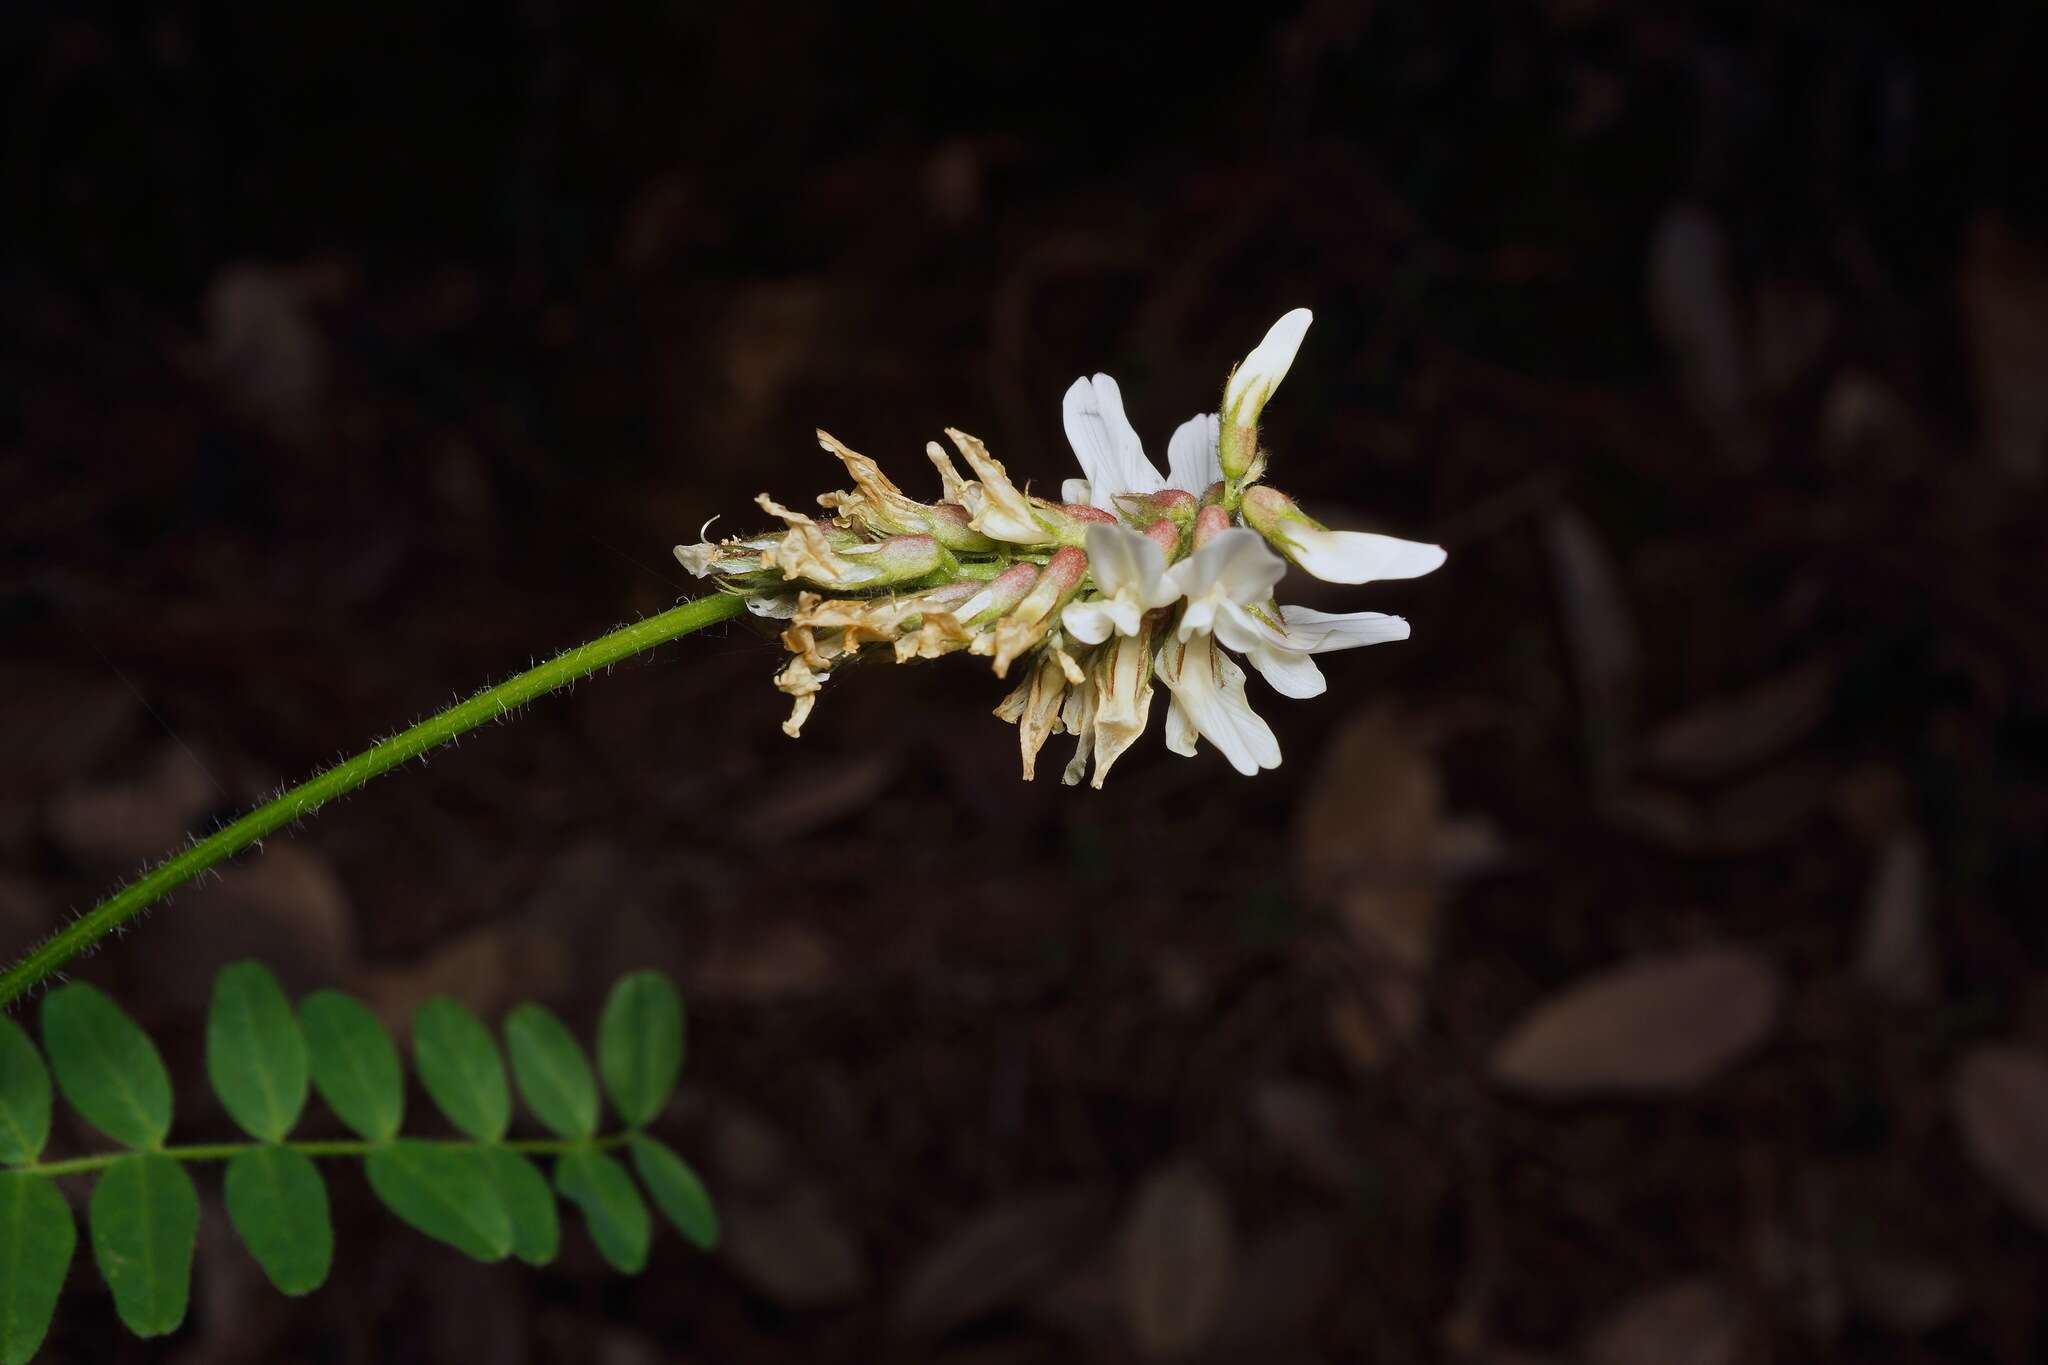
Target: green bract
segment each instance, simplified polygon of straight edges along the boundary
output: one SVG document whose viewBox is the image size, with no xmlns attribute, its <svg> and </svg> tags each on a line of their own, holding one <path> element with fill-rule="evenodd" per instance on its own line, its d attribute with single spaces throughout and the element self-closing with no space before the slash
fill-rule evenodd
<svg viewBox="0 0 2048 1365">
<path fill-rule="evenodd" d="M 516 1006 L 501 1024 L 520 1100 L 552 1138 L 506 1141 L 514 1113 L 503 1060 L 486 1024 L 452 1000 L 431 999 L 415 1014 L 413 1036 L 422 1085 L 465 1140 L 403 1138 L 404 1070 L 386 1028 L 366 1006 L 337 990 L 316 991 L 294 1006 L 268 969 L 246 961 L 219 973 L 206 1023 L 205 1069 L 228 1118 L 258 1141 L 167 1147 L 173 1112 L 170 1077 L 149 1035 L 96 988 L 78 983 L 54 990 L 41 1006 L 42 1051 L 19 1025 L 0 1017 L 0 1365 L 22 1365 L 40 1349 L 77 1247 L 76 1216 L 55 1183 L 60 1175 L 96 1175 L 86 1212 L 91 1251 L 122 1323 L 140 1336 L 172 1333 L 185 1320 L 200 1206 L 188 1164 L 224 1160 L 223 1197 L 231 1225 L 272 1284 L 285 1295 L 306 1295 L 326 1282 L 336 1250 L 326 1184 L 314 1158 L 362 1158 L 371 1190 L 402 1222 L 479 1260 L 549 1263 L 560 1249 L 559 1197 L 576 1205 L 597 1251 L 629 1274 L 646 1265 L 652 1228 L 648 1199 L 697 1246 L 714 1245 L 718 1221 L 701 1183 L 680 1157 L 640 1129 L 668 1103 L 683 1053 L 682 999 L 659 973 L 637 972 L 618 983 L 604 1007 L 597 1051 L 603 1084 L 626 1128 L 604 1137 L 598 1078 L 569 1027 L 537 1004 Z M 48 1159 L 53 1073 L 56 1088 L 84 1120 L 124 1150 Z M 292 1140 L 311 1089 L 359 1140 Z M 640 1183 L 609 1150 L 629 1146 Z M 533 1158 L 553 1157 L 552 1183 Z"/>
</svg>

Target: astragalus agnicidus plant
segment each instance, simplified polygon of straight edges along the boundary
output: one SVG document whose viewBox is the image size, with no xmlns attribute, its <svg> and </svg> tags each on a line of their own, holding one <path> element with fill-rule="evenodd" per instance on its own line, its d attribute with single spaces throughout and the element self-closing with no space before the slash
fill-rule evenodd
<svg viewBox="0 0 2048 1365">
<path fill-rule="evenodd" d="M 1204 737 L 1246 776 L 1281 763 L 1276 737 L 1248 702 L 1240 653 L 1282 697 L 1307 698 L 1326 690 L 1314 654 L 1408 637 L 1405 619 L 1373 612 L 1331 614 L 1278 603 L 1274 594 L 1290 563 L 1325 581 L 1349 584 L 1422 576 L 1445 562 L 1441 547 L 1321 525 L 1264 480 L 1269 460 L 1258 433 L 1262 410 L 1287 372 L 1312 318 L 1307 308 L 1285 314 L 1227 379 L 1220 412 L 1193 416 L 1172 433 L 1164 475 L 1148 458 L 1108 374 L 1077 379 L 1064 395 L 1064 428 L 1085 477 L 1063 481 L 1057 501 L 1020 488 L 980 439 L 953 428 L 945 432 L 971 478 L 936 441 L 925 448 L 941 484 L 938 502 L 911 499 L 872 461 L 821 429 L 819 443 L 843 463 L 854 488 L 820 495 L 823 519 L 790 509 L 762 493 L 758 505 L 785 525 L 779 532 L 675 547 L 682 565 L 743 599 L 754 614 L 788 622 L 780 636 L 790 655 L 774 681 L 794 702 L 784 731 L 796 737 L 828 677 L 858 659 L 919 660 L 959 652 L 988 658 L 998 679 L 1020 676 L 994 714 L 1019 726 L 1023 776 L 1032 779 L 1040 749 L 1055 732 L 1077 739 L 1063 780 L 1078 784 L 1093 758 L 1095 787 L 1146 728 L 1158 680 L 1170 695 L 1165 742 L 1176 754 L 1193 755 Z"/>
</svg>

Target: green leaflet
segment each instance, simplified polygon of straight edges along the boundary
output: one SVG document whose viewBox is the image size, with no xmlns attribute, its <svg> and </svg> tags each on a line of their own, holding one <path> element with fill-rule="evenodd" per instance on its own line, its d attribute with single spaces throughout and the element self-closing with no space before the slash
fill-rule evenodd
<svg viewBox="0 0 2048 1365">
<path fill-rule="evenodd" d="M 388 1142 L 397 1136 L 403 1119 L 405 1097 L 403 1073 L 398 1054 L 380 1021 L 364 1004 L 338 990 L 315 991 L 300 1003 L 298 1015 L 307 1044 L 313 1083 L 334 1113 L 359 1136 L 374 1142 Z"/>
<path fill-rule="evenodd" d="M 720 1237 L 718 1218 L 707 1190 L 693 1169 L 669 1147 L 644 1133 L 636 1133 L 629 1142 L 634 1167 L 658 1208 L 686 1239 L 703 1250 L 716 1248 Z"/>
<path fill-rule="evenodd" d="M 76 1230 L 71 1210 L 51 1179 L 26 1174 L 0 1172 L 0 1365 L 22 1365 L 35 1355 L 47 1332 L 75 1248 Z"/>
<path fill-rule="evenodd" d="M 512 1220 L 494 1174 L 492 1160 L 482 1148 L 404 1140 L 372 1150 L 366 1158 L 366 1174 L 375 1193 L 394 1214 L 420 1232 L 457 1248 L 475 1259 L 487 1262 L 501 1260 L 513 1250 L 514 1238 Z"/>
<path fill-rule="evenodd" d="M 472 1013 L 449 998 L 436 997 L 419 1006 L 413 1021 L 414 1054 L 421 1080 L 430 1097 L 455 1127 L 480 1142 L 496 1142 L 504 1136 L 510 1120 L 510 1096 L 503 1063 L 489 1031 Z"/>
<path fill-rule="evenodd" d="M 270 1142 L 281 1142 L 298 1120 L 307 1096 L 309 1063 L 306 1042 L 289 1001 L 269 970 L 256 962 L 242 962 L 222 968 L 216 979 L 207 1021 L 206 1064 L 210 1081 L 233 1120 L 253 1137 Z"/>
<path fill-rule="evenodd" d="M 640 1127 L 653 1120 L 666 1105 L 681 1070 L 685 1042 L 682 1000 L 674 985 L 661 973 L 643 970 L 620 978 L 609 994 L 600 1019 L 598 1054 L 599 1069 L 614 1106 L 630 1127 Z"/>
<path fill-rule="evenodd" d="M 494 1145 L 481 1149 L 489 1162 L 491 1174 L 511 1220 L 514 1256 L 530 1265 L 550 1264 L 558 1253 L 560 1232 L 555 1196 L 539 1169 L 526 1156 Z"/>
<path fill-rule="evenodd" d="M 646 1263 L 653 1225 L 646 1204 L 625 1168 L 613 1158 L 589 1148 L 567 1152 L 558 1158 L 555 1170 L 556 1189 L 584 1212 L 587 1230 L 602 1256 L 617 1269 L 628 1274 L 638 1273 Z"/>
<path fill-rule="evenodd" d="M 196 1191 L 183 1166 L 168 1156 L 150 1153 L 125 1157 L 108 1166 L 101 1175 L 90 1199 L 88 1219 L 95 1260 L 113 1295 L 118 1315 L 131 1332 L 144 1337 L 162 1336 L 176 1329 L 185 1317 L 199 1209 Z"/>
<path fill-rule="evenodd" d="M 51 1084 L 47 1069 L 29 1036 L 11 1020 L 0 1016 L 0 1165 L 21 1165 L 35 1161 L 47 1140 L 50 1126 Z"/>
<path fill-rule="evenodd" d="M 88 984 L 76 983 L 59 988 L 44 999 L 40 1015 L 45 1046 L 57 1085 L 68 1102 L 94 1127 L 130 1149 L 160 1147 L 170 1128 L 173 1096 L 168 1075 L 153 1043 L 139 1027 L 105 995 Z"/>
<path fill-rule="evenodd" d="M 599 1114 L 596 1081 L 582 1050 L 568 1028 L 551 1012 L 534 1003 L 517 1006 L 504 1020 L 504 1034 L 518 1093 L 540 1122 L 559 1137 L 585 1140 L 596 1134 Z"/>
<path fill-rule="evenodd" d="M 224 1178 L 225 1202 L 232 1225 L 274 1286 L 288 1296 L 302 1295 L 319 1287 L 327 1279 L 333 1254 L 333 1233 L 326 1187 L 312 1160 L 301 1153 L 277 1146 L 264 1146 L 237 1154 L 228 1163 Z"/>
</svg>

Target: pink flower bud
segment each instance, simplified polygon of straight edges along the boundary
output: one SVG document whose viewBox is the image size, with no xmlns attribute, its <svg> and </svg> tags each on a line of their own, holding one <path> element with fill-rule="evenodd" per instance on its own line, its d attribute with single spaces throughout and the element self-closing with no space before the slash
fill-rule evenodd
<svg viewBox="0 0 2048 1365">
<path fill-rule="evenodd" d="M 1231 526 L 1230 514 L 1220 505 L 1212 504 L 1201 508 L 1196 518 L 1194 529 L 1194 545 L 1198 551 L 1215 536 Z"/>
</svg>

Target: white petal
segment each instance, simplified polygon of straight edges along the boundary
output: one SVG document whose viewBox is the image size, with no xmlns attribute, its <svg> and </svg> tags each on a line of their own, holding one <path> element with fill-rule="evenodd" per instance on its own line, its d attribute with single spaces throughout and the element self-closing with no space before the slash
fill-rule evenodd
<svg viewBox="0 0 2048 1365">
<path fill-rule="evenodd" d="M 1158 544 L 1131 528 L 1119 525 L 1093 524 L 1087 528 L 1085 539 L 1090 571 L 1098 589 L 1106 595 L 1117 595 L 1128 590 L 1134 595 L 1149 595 L 1162 578 L 1165 570 L 1164 553 Z"/>
<path fill-rule="evenodd" d="M 1061 501 L 1068 504 L 1081 505 L 1091 505 L 1091 485 L 1087 479 L 1070 478 L 1063 481 L 1061 487 Z"/>
<path fill-rule="evenodd" d="M 1171 695 L 1164 739 L 1169 751 L 1182 756 L 1194 757 L 1197 753 L 1198 731 L 1177 695 Z"/>
<path fill-rule="evenodd" d="M 1412 578 L 1432 572 L 1447 560 L 1442 547 L 1371 533 L 1323 530 L 1288 525 L 1284 532 L 1299 566 L 1316 577 L 1333 583 L 1360 584 L 1373 581 Z"/>
<path fill-rule="evenodd" d="M 1168 486 L 1184 490 L 1199 496 L 1223 477 L 1219 458 L 1219 418 L 1214 412 L 1193 417 L 1177 428 L 1170 440 L 1168 454 L 1169 471 Z"/>
<path fill-rule="evenodd" d="M 745 599 L 747 609 L 755 616 L 768 619 L 787 620 L 794 616 L 796 608 L 795 596 L 755 596 Z"/>
<path fill-rule="evenodd" d="M 1244 527 L 1233 527 L 1219 533 L 1193 555 L 1175 565 L 1168 575 L 1182 594 L 1195 599 L 1218 589 L 1231 600 L 1244 603 L 1263 601 L 1285 574 L 1286 563 L 1273 553 L 1259 534 Z"/>
<path fill-rule="evenodd" d="M 1061 614 L 1061 622 L 1066 632 L 1076 640 L 1084 644 L 1098 644 L 1110 637 L 1117 623 L 1112 604 L 1108 599 L 1093 598 L 1067 604 Z"/>
<path fill-rule="evenodd" d="M 1126 416 L 1118 386 L 1111 377 L 1101 374 L 1076 380 L 1063 397 L 1064 429 L 1090 484 L 1092 506 L 1115 513 L 1114 497 L 1127 492 L 1152 493 L 1164 486 L 1162 478 L 1143 453 L 1141 441 Z"/>
<path fill-rule="evenodd" d="M 1246 652 L 1247 660 L 1276 692 L 1291 699 L 1305 699 L 1320 695 L 1327 690 L 1327 681 L 1310 656 L 1267 645 L 1260 645 Z"/>
<path fill-rule="evenodd" d="M 1251 710 L 1244 693 L 1244 673 L 1240 667 L 1216 646 L 1213 636 L 1203 635 L 1188 643 L 1169 641 L 1160 653 L 1160 676 L 1173 693 L 1189 724 L 1218 748 L 1239 772 L 1248 776 L 1279 765 L 1281 758 L 1277 741 L 1267 724 Z M 1174 734 L 1170 717 L 1169 742 Z"/>
<path fill-rule="evenodd" d="M 1287 313 L 1272 326 L 1261 342 L 1232 374 L 1226 388 L 1224 410 L 1235 413 L 1248 398 L 1254 403 L 1250 414 L 1255 422 L 1258 411 L 1289 370 L 1313 316 L 1307 308 L 1297 308 Z"/>
<path fill-rule="evenodd" d="M 1113 764 L 1143 735 L 1154 694 L 1149 643 L 1141 639 L 1121 638 L 1110 645 L 1106 657 L 1098 656 L 1096 673 L 1087 690 L 1095 701 L 1093 742 L 1095 769 L 1092 785 L 1100 790 Z"/>
<path fill-rule="evenodd" d="M 1319 653 L 1408 639 L 1410 635 L 1409 623 L 1402 617 L 1370 612 L 1350 613 L 1326 613 L 1302 607 L 1286 606 L 1280 609 L 1286 632 L 1287 648 Z"/>
</svg>

